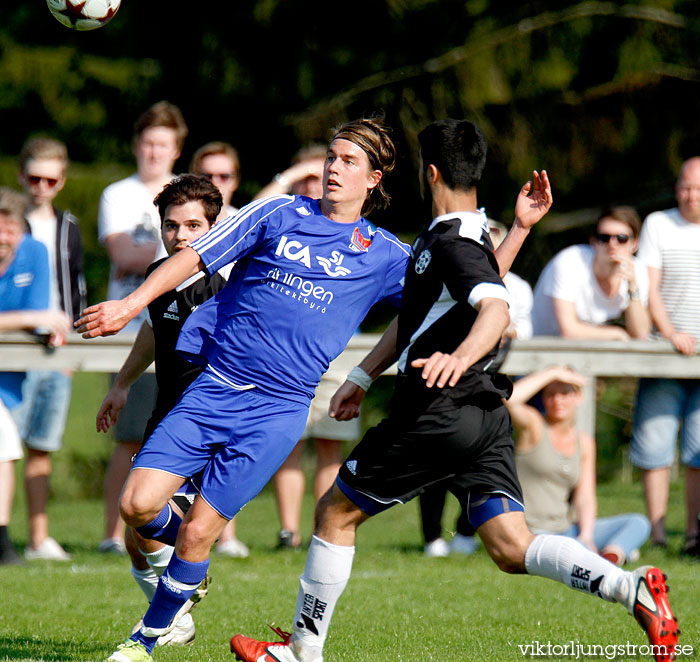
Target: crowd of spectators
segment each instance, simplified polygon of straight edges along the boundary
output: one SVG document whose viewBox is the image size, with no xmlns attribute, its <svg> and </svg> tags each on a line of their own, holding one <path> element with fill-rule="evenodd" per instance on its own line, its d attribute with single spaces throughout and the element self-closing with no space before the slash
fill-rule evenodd
<svg viewBox="0 0 700 662">
<path fill-rule="evenodd" d="M 700 157 L 683 163 L 676 186 L 677 208 L 651 213 L 643 223 L 632 206 L 613 206 L 602 211 L 591 228 L 589 243 L 569 246 L 552 257 L 540 274 L 533 290 L 528 282 L 510 271 L 503 279 L 511 295 L 508 337 L 555 336 L 586 340 L 668 339 L 680 354 L 695 355 L 700 330 Z M 560 367 L 521 380 L 509 407 L 514 423 L 518 461 L 531 527 L 576 536 L 618 564 L 633 560 L 650 532 L 652 544 L 665 546 L 669 482 L 678 440 L 685 473 L 686 525 L 684 553 L 700 557 L 700 379 L 642 379 L 639 383 L 630 456 L 641 472 L 648 518 L 634 514 L 617 521 L 618 528 L 595 518 L 595 441 L 577 432 L 574 424 L 580 379 Z M 27 330 L 58 346 L 85 305 L 86 294 L 81 236 L 77 218 L 54 206 L 54 199 L 64 186 L 69 164 L 66 146 L 52 138 L 31 138 L 18 158 L 18 181 L 23 193 L 0 188 L 0 330 Z M 70 560 L 70 555 L 49 533 L 47 510 L 52 453 L 60 450 L 71 396 L 71 374 L 36 370 L 28 373 L 0 373 L 0 563 L 22 563 L 8 536 L 14 489 L 14 463 L 23 457 L 29 524 L 24 560 Z M 98 233 L 111 262 L 108 298 L 121 298 L 138 287 L 152 262 L 167 257 L 161 238 L 161 220 L 153 199 L 174 177 L 174 166 L 181 154 L 189 130 L 178 108 L 164 100 L 149 108 L 135 123 L 133 146 L 137 172 L 105 188 L 99 203 Z M 274 478 L 280 519 L 279 548 L 299 548 L 304 539 L 300 524 L 305 479 L 301 461 L 305 439 L 313 439 L 318 459 L 313 492 L 317 499 L 333 482 L 342 458 L 342 445 L 357 441 L 360 431 L 357 422 L 337 423 L 328 418 L 328 400 L 350 367 L 334 363 L 318 390 L 305 435 Z M 119 494 L 156 402 L 157 385 L 154 376 L 144 372 L 130 387 L 112 434 L 116 442 L 104 483 L 105 531 L 100 551 L 125 554 L 124 527 L 117 507 Z M 195 150 L 188 170 L 206 177 L 218 188 L 224 201 L 218 221 L 237 212 L 231 201 L 241 181 L 240 159 L 233 145 L 216 140 Z M 320 198 L 326 148 L 311 144 L 300 151 L 255 197 L 292 193 Z M 477 546 L 467 519 L 461 516 L 451 546 L 442 536 L 441 519 L 446 490 L 438 486 L 421 501 L 426 554 L 472 553 Z M 247 547 L 236 538 L 233 520 L 219 539 L 218 552 L 235 557 L 247 556 Z M 508 231 L 504 224 L 489 219 L 489 232 L 495 249 Z M 544 389 L 544 410 L 533 407 L 527 401 Z M 559 467 L 557 477 L 546 468 L 574 462 L 576 471 Z M 556 497 L 534 489 L 556 484 Z M 138 317 L 129 331 L 137 332 L 145 320 Z"/>
</svg>

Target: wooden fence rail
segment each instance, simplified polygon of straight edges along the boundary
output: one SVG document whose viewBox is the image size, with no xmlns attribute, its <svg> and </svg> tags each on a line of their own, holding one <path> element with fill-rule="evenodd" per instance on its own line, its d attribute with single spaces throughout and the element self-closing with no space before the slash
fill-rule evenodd
<svg viewBox="0 0 700 662">
<path fill-rule="evenodd" d="M 685 357 L 676 352 L 668 341 L 594 341 L 569 340 L 557 337 L 537 337 L 529 340 L 515 341 L 501 370 L 510 375 L 523 375 L 552 364 L 564 364 L 591 378 L 591 383 L 585 390 L 580 422 L 583 429 L 592 433 L 595 428 L 595 377 L 606 376 L 700 378 L 700 355 Z M 130 350 L 134 335 L 120 334 L 111 337 L 85 340 L 76 335 L 70 337 L 62 347 L 50 351 L 28 334 L 10 333 L 0 335 L 0 371 L 23 371 L 31 369 L 58 370 L 68 369 L 85 372 L 117 372 Z M 351 339 L 343 356 L 343 365 L 355 365 L 374 345 L 380 336 L 376 334 L 358 334 Z M 395 374 L 396 367 L 392 367 L 386 374 Z"/>
</svg>

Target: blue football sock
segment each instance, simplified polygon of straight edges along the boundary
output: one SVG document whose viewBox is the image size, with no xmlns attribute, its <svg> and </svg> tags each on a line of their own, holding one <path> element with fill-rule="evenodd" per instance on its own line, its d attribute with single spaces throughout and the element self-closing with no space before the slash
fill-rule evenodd
<svg viewBox="0 0 700 662">
<path fill-rule="evenodd" d="M 176 512 L 172 510 L 170 503 L 166 505 L 156 518 L 149 523 L 139 527 L 134 528 L 142 537 L 159 541 L 171 546 L 174 546 L 182 519 Z"/>
<path fill-rule="evenodd" d="M 140 641 L 151 654 L 159 635 L 165 630 L 184 603 L 192 596 L 196 589 L 206 576 L 209 564 L 209 559 L 202 562 L 193 563 L 183 560 L 174 553 L 171 561 L 160 580 L 152 601 L 143 619 L 143 625 L 140 631 L 131 636 L 131 640 Z"/>
</svg>

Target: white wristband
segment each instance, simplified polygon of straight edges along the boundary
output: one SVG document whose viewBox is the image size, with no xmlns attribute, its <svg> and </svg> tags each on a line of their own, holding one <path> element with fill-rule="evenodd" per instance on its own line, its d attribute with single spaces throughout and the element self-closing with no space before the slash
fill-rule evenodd
<svg viewBox="0 0 700 662">
<path fill-rule="evenodd" d="M 358 366 L 356 366 L 351 370 L 346 379 L 360 387 L 360 388 L 366 392 L 372 384 L 372 379 L 368 373 Z"/>
</svg>

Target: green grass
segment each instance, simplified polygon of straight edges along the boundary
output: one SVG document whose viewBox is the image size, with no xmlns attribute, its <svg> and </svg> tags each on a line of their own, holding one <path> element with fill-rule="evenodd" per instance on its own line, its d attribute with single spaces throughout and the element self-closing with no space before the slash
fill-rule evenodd
<svg viewBox="0 0 700 662">
<path fill-rule="evenodd" d="M 378 516 L 360 527 L 353 575 L 335 613 L 326 649 L 326 662 L 408 662 L 478 660 L 505 662 L 524 659 L 517 644 L 578 641 L 584 644 L 645 644 L 647 639 L 622 607 L 572 591 L 550 580 L 501 574 L 482 549 L 472 558 L 424 559 L 416 502 Z M 102 660 L 122 641 L 145 609 L 146 601 L 130 575 L 127 559 L 102 556 L 95 551 L 102 534 L 103 510 L 99 498 L 103 467 L 111 452 L 111 439 L 94 431 L 94 416 L 108 386 L 107 375 L 77 375 L 64 450 L 57 454 L 50 511 L 51 533 L 74 554 L 69 564 L 35 562 L 25 567 L 0 567 L 0 661 Z M 231 560 L 213 556 L 211 567 L 213 582 L 209 596 L 194 612 L 198 636 L 192 647 L 156 649 L 155 661 L 233 661 L 227 641 L 237 631 L 260 638 L 274 637 L 264 624 L 271 623 L 289 630 L 306 554 L 274 552 L 278 521 L 272 492 L 267 488 L 237 516 L 239 537 L 252 548 L 249 560 Z M 642 562 L 661 566 L 669 577 L 672 602 L 683 628 L 682 642 L 700 651 L 700 564 L 683 560 L 677 555 L 683 539 L 683 506 L 682 481 L 673 482 L 669 517 L 670 551 L 643 548 Z M 599 486 L 600 515 L 644 510 L 640 485 L 609 482 Z M 25 504 L 19 482 L 11 533 L 20 548 L 25 544 Z M 446 529 L 453 527 L 458 507 L 451 497 L 444 519 Z M 308 496 L 304 510 L 305 532 L 310 533 L 312 505 Z"/>
<path fill-rule="evenodd" d="M 522 659 L 517 646 L 536 640 L 561 644 L 572 640 L 587 644 L 645 643 L 643 633 L 621 607 L 577 593 L 549 580 L 500 573 L 482 550 L 470 558 L 425 559 L 422 554 L 416 503 L 390 510 L 367 523 L 360 529 L 353 576 L 338 606 L 326 650 L 326 660 L 353 662 L 396 660 L 408 662 L 467 659 L 505 661 Z M 82 500 L 51 504 L 52 533 L 73 553 L 73 563 L 34 563 L 22 568 L 0 567 L 3 605 L 0 609 L 0 660 L 102 660 L 127 633 L 145 609 L 145 600 L 131 578 L 126 559 L 100 556 L 95 550 L 101 533 L 102 509 L 99 500 Z M 246 507 L 238 518 L 239 536 L 251 547 L 251 558 L 242 561 L 213 557 L 211 568 L 213 582 L 210 594 L 194 612 L 198 635 L 193 647 L 157 649 L 154 658 L 159 661 L 232 660 L 227 641 L 236 631 L 265 639 L 271 634 L 264 624 L 273 623 L 289 629 L 305 554 L 272 550 L 278 525 L 273 496 L 266 491 Z M 683 642 L 700 649 L 700 615 L 698 611 L 699 564 L 679 560 L 676 549 L 681 543 L 679 518 L 671 528 L 672 552 L 643 549 L 643 562 L 661 566 L 669 576 L 673 604 L 684 631 Z M 601 496 L 601 513 L 618 511 L 642 503 L 638 485 L 623 488 L 606 485 Z M 444 523 L 453 523 L 457 507 L 451 499 Z M 305 503 L 306 531 L 310 526 L 311 503 Z M 21 522 L 25 512 L 20 502 L 14 519 Z M 678 506 L 680 486 L 674 483 L 673 500 Z"/>
</svg>

